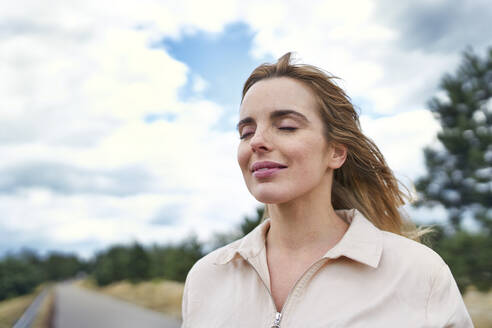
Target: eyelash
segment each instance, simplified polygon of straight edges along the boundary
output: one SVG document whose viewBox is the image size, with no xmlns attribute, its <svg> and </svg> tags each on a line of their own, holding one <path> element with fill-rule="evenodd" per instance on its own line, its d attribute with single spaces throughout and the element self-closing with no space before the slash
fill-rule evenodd
<svg viewBox="0 0 492 328">
<path fill-rule="evenodd" d="M 240 136 L 240 138 L 241 140 L 246 138 L 250 135 L 254 133 L 250 132 L 248 133 L 246 133 Z"/>
<path fill-rule="evenodd" d="M 297 127 L 280 127 L 277 129 L 285 131 L 290 132 L 294 131 L 298 129 Z M 253 132 L 249 132 L 242 135 L 240 137 L 241 140 L 244 139 L 253 134 Z"/>
</svg>

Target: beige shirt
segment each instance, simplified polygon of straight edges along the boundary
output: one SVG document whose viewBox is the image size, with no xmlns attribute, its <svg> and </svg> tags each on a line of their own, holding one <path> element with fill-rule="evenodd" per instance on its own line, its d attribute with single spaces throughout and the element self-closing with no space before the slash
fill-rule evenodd
<svg viewBox="0 0 492 328">
<path fill-rule="evenodd" d="M 183 302 L 183 328 L 258 327 L 307 328 L 326 327 L 399 327 L 454 327 L 465 328 L 473 326 L 456 284 L 448 267 L 440 257 L 428 247 L 398 235 L 379 230 L 356 210 L 336 211 L 351 224 L 340 241 L 308 269 L 296 283 L 286 300 L 281 313 L 277 312 L 270 291 L 270 282 L 266 256 L 265 237 L 271 222 L 266 220 L 245 237 L 213 252 L 198 261 L 190 271 L 186 281 Z"/>
</svg>

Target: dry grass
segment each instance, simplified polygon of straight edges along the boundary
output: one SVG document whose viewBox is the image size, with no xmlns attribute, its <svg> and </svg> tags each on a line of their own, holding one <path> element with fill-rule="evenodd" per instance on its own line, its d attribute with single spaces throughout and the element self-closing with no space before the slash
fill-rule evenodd
<svg viewBox="0 0 492 328">
<path fill-rule="evenodd" d="M 487 293 L 482 293 L 473 288 L 469 288 L 464 296 L 464 300 L 473 322 L 476 328 L 492 328 L 492 290 Z"/>
<path fill-rule="evenodd" d="M 54 292 L 51 287 L 48 293 L 40 306 L 39 311 L 31 327 L 32 328 L 51 328 L 53 319 L 54 303 Z"/>
<path fill-rule="evenodd" d="M 20 318 L 24 312 L 34 300 L 39 293 L 45 288 L 51 288 L 44 284 L 37 287 L 34 293 L 17 297 L 0 302 L 0 328 L 12 327 L 16 320 Z M 48 300 L 53 298 L 52 292 L 50 291 L 48 296 L 44 300 L 37 318 L 32 326 L 34 328 L 50 328 L 50 320 L 46 316 L 50 307 L 50 303 L 47 303 Z M 38 319 L 39 315 L 41 318 Z"/>
<path fill-rule="evenodd" d="M 12 327 L 15 322 L 24 312 L 34 299 L 37 293 L 33 293 L 31 294 L 14 298 L 0 302 L 0 328 L 5 328 Z"/>
<path fill-rule="evenodd" d="M 162 280 L 143 282 L 136 284 L 132 284 L 125 281 L 112 284 L 101 288 L 96 286 L 89 280 L 83 280 L 76 283 L 80 286 L 96 290 L 105 294 L 169 315 L 177 319 L 181 319 L 181 306 L 184 284 L 178 282 Z"/>
</svg>

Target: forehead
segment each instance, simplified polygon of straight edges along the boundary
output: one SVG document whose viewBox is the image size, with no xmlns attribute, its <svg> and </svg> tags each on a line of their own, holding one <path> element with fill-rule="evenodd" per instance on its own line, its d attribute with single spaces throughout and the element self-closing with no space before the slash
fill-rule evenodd
<svg viewBox="0 0 492 328">
<path fill-rule="evenodd" d="M 283 77 L 277 78 L 265 79 L 255 83 L 248 91 L 245 96 L 241 105 L 240 112 L 240 117 L 243 118 L 247 116 L 256 116 L 267 113 L 273 110 L 286 109 L 298 111 L 307 116 L 311 116 L 316 115 L 317 102 L 313 91 L 307 86 L 301 82 L 291 78 Z"/>
</svg>

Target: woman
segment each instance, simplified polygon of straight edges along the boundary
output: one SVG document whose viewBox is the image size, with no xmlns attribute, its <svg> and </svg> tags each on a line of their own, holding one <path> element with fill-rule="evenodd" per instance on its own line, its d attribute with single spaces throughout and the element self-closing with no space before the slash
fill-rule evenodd
<svg viewBox="0 0 492 328">
<path fill-rule="evenodd" d="M 435 252 L 409 238 L 418 238 L 418 231 L 405 224 L 397 208 L 404 203 L 404 195 L 378 149 L 360 130 L 357 114 L 343 91 L 332 82 L 333 78 L 314 66 L 292 64 L 288 52 L 274 64 L 264 64 L 255 69 L 244 85 L 238 128 L 240 139 L 238 162 L 248 189 L 257 200 L 266 204 L 268 218 L 247 236 L 209 254 L 196 263 L 187 278 L 183 300 L 183 327 L 413 327 L 473 327 L 449 268 Z"/>
</svg>

